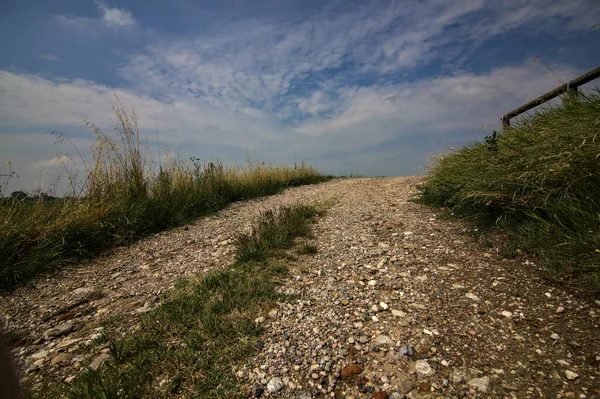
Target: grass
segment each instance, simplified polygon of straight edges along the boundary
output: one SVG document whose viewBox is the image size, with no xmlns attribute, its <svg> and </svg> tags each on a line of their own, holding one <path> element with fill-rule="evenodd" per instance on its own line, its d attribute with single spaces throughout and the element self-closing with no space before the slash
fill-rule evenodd
<svg viewBox="0 0 600 399">
<path fill-rule="evenodd" d="M 259 218 L 250 233 L 238 235 L 236 242 L 237 261 L 225 270 L 209 273 L 192 280 L 181 280 L 167 300 L 156 309 L 143 316 L 138 331 L 123 337 L 106 333 L 111 359 L 97 371 L 89 369 L 78 376 L 70 385 L 53 383 L 35 393 L 42 398 L 68 397 L 82 399 L 191 397 L 198 398 L 239 398 L 248 396 L 232 371 L 232 365 L 239 365 L 256 351 L 255 346 L 263 327 L 254 321 L 257 316 L 274 306 L 276 301 L 286 298 L 275 289 L 287 275 L 287 269 L 276 257 L 279 251 L 291 248 L 296 237 L 310 236 L 310 222 L 325 211 L 319 206 L 296 205 L 265 212 Z"/>
<path fill-rule="evenodd" d="M 296 252 L 301 255 L 310 255 L 317 254 L 318 252 L 318 247 L 314 244 L 308 243 L 306 243 L 301 246 L 300 246 Z"/>
<path fill-rule="evenodd" d="M 75 173 L 68 173 L 70 191 L 67 198 L 52 202 L 16 200 L 4 200 L 0 202 L 0 288 L 9 288 L 62 265 L 75 263 L 83 258 L 94 256 L 107 248 L 128 244 L 140 238 L 164 229 L 180 225 L 225 207 L 234 201 L 278 193 L 286 187 L 322 182 L 328 179 L 310 165 L 278 166 L 249 160 L 247 166 L 225 165 L 218 161 L 203 163 L 197 159 L 183 160 L 173 159 L 168 154 L 156 162 L 140 131 L 135 112 L 127 113 L 117 98 L 117 104 L 113 109 L 117 123 L 115 137 L 108 136 L 92 123 L 88 123 L 97 140 L 91 147 L 91 159 L 86 161 L 77 149 L 85 168 L 85 182 L 78 184 Z M 56 134 L 60 141 L 69 143 L 70 139 L 60 134 Z M 72 159 L 66 159 L 63 165 L 68 172 Z"/>
<path fill-rule="evenodd" d="M 440 156 L 430 170 L 425 183 L 420 188 L 420 200 L 431 205 L 449 208 L 455 215 L 469 219 L 482 228 L 498 228 L 508 233 L 512 246 L 538 255 L 540 262 L 556 273 L 582 276 L 592 279 L 600 290 L 600 90 L 596 89 L 590 93 L 567 98 L 560 104 L 546 107 L 532 115 L 521 119 L 504 133 L 487 137 L 483 142 L 476 142 Z"/>
</svg>

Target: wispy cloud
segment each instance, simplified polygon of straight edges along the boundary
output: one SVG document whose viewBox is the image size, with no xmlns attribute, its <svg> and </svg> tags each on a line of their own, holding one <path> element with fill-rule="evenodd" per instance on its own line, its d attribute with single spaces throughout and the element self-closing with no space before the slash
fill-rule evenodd
<svg viewBox="0 0 600 399">
<path fill-rule="evenodd" d="M 87 32 L 94 35 L 99 35 L 103 30 L 118 31 L 133 29 L 137 23 L 131 12 L 122 8 L 111 8 L 102 2 L 96 1 L 95 4 L 102 15 L 94 17 L 87 17 L 71 15 L 56 15 L 55 20 L 60 24 L 68 28 Z"/>
<path fill-rule="evenodd" d="M 47 53 L 41 53 L 43 54 L 39 54 L 37 57 L 43 60 L 48 61 L 54 62 L 59 61 L 59 58 L 55 55 Z"/>
<path fill-rule="evenodd" d="M 534 30 L 553 32 L 569 29 L 583 29 L 599 12 L 585 0 L 579 0 L 566 6 L 561 3 L 539 0 L 532 5 L 525 0 L 510 4 L 478 0 L 460 2 L 392 2 L 383 6 L 378 2 L 367 2 L 352 8 L 329 9 L 297 23 L 279 23 L 244 26 L 243 32 L 234 24 L 217 36 L 167 41 L 149 45 L 142 51 L 131 56 L 128 64 L 121 68 L 121 75 L 136 89 L 165 101 L 190 96 L 214 105 L 244 112 L 260 112 L 280 121 L 292 120 L 299 121 L 319 115 L 327 117 L 345 105 L 337 100 L 348 87 L 372 85 L 403 74 L 418 75 L 419 69 L 435 59 L 444 59 L 450 69 L 460 69 L 465 52 L 471 52 L 491 38 L 514 30 L 523 29 L 522 35 L 532 34 Z M 536 29 L 528 28 L 535 23 Z"/>
</svg>

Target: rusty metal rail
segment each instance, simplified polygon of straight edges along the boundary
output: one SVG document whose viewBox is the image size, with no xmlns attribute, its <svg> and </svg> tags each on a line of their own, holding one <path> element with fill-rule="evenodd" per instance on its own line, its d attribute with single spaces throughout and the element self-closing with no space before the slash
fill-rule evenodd
<svg viewBox="0 0 600 399">
<path fill-rule="evenodd" d="M 503 129 L 510 127 L 510 119 L 515 117 L 552 99 L 563 94 L 568 93 L 573 95 L 577 95 L 579 87 L 595 79 L 600 77 L 600 67 L 595 69 L 539 97 L 502 116 Z"/>
</svg>

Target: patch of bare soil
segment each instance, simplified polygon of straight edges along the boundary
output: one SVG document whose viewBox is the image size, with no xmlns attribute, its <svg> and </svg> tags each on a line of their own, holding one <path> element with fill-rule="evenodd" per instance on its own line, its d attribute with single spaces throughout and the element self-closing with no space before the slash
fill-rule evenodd
<svg viewBox="0 0 600 399">
<path fill-rule="evenodd" d="M 158 305 L 177 280 L 229 265 L 234 260 L 231 239 L 236 231 L 247 228 L 260 211 L 283 204 L 335 200 L 334 205 L 315 227 L 317 254 L 300 255 L 290 265 L 293 274 L 281 290 L 300 299 L 282 303 L 258 320 L 264 320 L 265 333 L 254 357 L 243 365 L 236 365 L 233 371 L 255 397 L 425 398 L 436 397 L 560 397 L 587 398 L 600 397 L 600 302 L 574 288 L 566 289 L 548 280 L 533 258 L 522 255 L 512 259 L 502 258 L 498 240 L 491 239 L 491 247 L 475 239 L 462 222 L 439 220 L 436 210 L 409 201 L 421 177 L 372 179 L 341 179 L 318 185 L 290 189 L 279 195 L 235 204 L 216 215 L 184 227 L 165 232 L 75 268 L 64 269 L 0 298 L 0 314 L 4 328 L 10 331 L 16 361 L 25 385 L 37 387 L 45 380 L 70 381 L 87 366 L 98 368 L 109 355 L 100 338 L 103 330 L 128 332 L 135 329 L 137 317 Z"/>
</svg>

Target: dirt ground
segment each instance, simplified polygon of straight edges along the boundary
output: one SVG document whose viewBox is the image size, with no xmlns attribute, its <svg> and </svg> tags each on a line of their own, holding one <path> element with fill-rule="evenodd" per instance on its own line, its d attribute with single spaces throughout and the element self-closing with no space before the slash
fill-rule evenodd
<svg viewBox="0 0 600 399">
<path fill-rule="evenodd" d="M 323 184 L 288 189 L 280 195 L 237 203 L 211 217 L 200 219 L 196 223 L 155 235 L 126 248 L 118 248 L 93 261 L 43 277 L 0 298 L 0 318 L 8 335 L 22 384 L 35 388 L 48 380 L 69 382 L 87 366 L 97 368 L 109 357 L 107 348 L 96 343 L 103 330 L 108 328 L 126 333 L 134 327 L 138 316 L 158 306 L 177 279 L 228 266 L 233 260 L 232 238 L 237 231 L 247 229 L 260 211 L 286 204 L 331 200 L 332 206 L 315 227 L 316 252 L 290 261 L 291 276 L 281 291 L 298 296 L 297 302 L 281 302 L 264 317 L 265 333 L 254 357 L 245 364 L 235 365 L 232 370 L 253 396 L 291 398 L 333 397 L 340 398 L 458 398 L 462 397 L 521 398 L 600 398 L 600 301 L 579 288 L 553 282 L 532 256 L 520 254 L 508 259 L 503 256 L 501 237 L 477 238 L 462 221 L 441 220 L 439 211 L 410 201 L 421 177 L 337 179 Z"/>
</svg>

